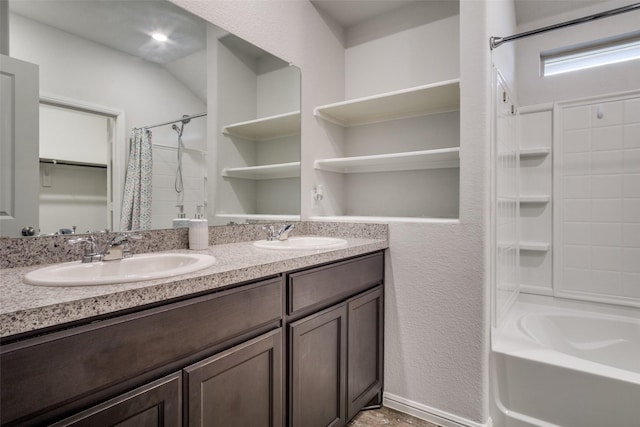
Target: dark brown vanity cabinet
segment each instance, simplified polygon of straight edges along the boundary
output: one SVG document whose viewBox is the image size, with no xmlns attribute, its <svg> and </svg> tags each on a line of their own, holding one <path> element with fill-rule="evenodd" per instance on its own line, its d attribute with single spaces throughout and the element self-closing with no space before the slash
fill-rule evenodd
<svg viewBox="0 0 640 427">
<path fill-rule="evenodd" d="M 187 418 L 195 404 L 202 401 L 203 396 L 184 393 L 184 385 L 200 380 L 205 390 L 209 384 L 220 384 L 224 375 L 220 371 L 225 364 L 237 366 L 228 370 L 230 377 L 239 378 L 250 376 L 246 370 L 263 371 L 273 385 L 270 389 L 261 389 L 260 399 L 270 405 L 274 413 L 281 412 L 282 393 L 274 392 L 282 388 L 281 363 L 277 361 L 281 351 L 280 335 L 283 307 L 282 276 L 91 323 L 0 346 L 0 419 L 3 426 L 39 426 L 66 419 L 70 425 L 113 425 L 112 421 L 125 417 L 130 406 L 140 409 L 130 421 L 136 425 L 179 426 L 186 420 L 189 425 L 203 425 Z M 233 384 L 235 389 L 226 391 L 234 395 L 249 393 L 256 397 L 255 382 Z M 178 377 L 169 389 L 152 387 L 153 381 L 175 373 Z M 258 364 L 243 363 L 243 359 L 262 358 Z M 263 363 L 265 353 L 273 360 L 271 364 Z M 109 405 L 121 409 L 108 410 L 103 405 Z M 183 415 L 176 423 L 175 411 Z M 175 397 L 174 386 L 181 390 Z M 208 394 L 204 398 L 215 399 L 214 395 Z M 234 425 L 226 421 L 221 426 Z"/>
<path fill-rule="evenodd" d="M 210 427 L 283 427 L 342 426 L 370 401 L 379 400 L 382 387 L 382 309 L 383 253 L 378 252 L 187 298 L 102 319 L 92 319 L 35 336 L 5 339 L 0 348 L 0 425 L 5 426 L 53 426 Z"/>
<path fill-rule="evenodd" d="M 278 329 L 220 354 L 211 357 L 184 369 L 188 403 L 188 426 L 194 427 L 205 426 L 236 427 L 269 427 L 282 426 L 283 409 L 282 354 L 282 329 Z"/>
<path fill-rule="evenodd" d="M 383 369 L 383 263 L 382 252 L 348 261 L 290 274 L 288 278 L 288 307 L 291 321 L 288 325 L 288 405 L 288 426 L 293 427 L 310 427 L 343 426 L 370 402 L 381 403 Z"/>
<path fill-rule="evenodd" d="M 51 427 L 80 427 L 103 426 L 138 427 L 178 427 L 182 425 L 182 392 L 181 373 L 177 372 L 105 402 L 55 424 Z"/>
</svg>

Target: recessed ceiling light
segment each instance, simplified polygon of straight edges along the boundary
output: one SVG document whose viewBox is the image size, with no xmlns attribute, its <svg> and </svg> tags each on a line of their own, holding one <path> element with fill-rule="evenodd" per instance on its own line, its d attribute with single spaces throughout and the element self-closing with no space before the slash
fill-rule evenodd
<svg viewBox="0 0 640 427">
<path fill-rule="evenodd" d="M 152 38 L 158 41 L 162 42 L 166 42 L 168 39 L 166 35 L 159 33 L 153 33 L 152 36 Z"/>
</svg>

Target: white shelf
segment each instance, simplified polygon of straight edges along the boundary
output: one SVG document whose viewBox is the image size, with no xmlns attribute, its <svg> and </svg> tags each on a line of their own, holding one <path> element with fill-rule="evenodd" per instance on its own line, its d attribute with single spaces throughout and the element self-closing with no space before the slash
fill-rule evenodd
<svg viewBox="0 0 640 427">
<path fill-rule="evenodd" d="M 228 125 L 223 128 L 223 133 L 227 135 L 235 136 L 251 140 L 264 140 L 299 134 L 301 124 L 300 111 L 267 117 L 259 119 Z"/>
<path fill-rule="evenodd" d="M 442 168 L 448 168 L 459 167 L 459 147 L 451 148 L 377 155 L 373 155 L 316 160 L 314 164 L 314 169 L 340 173 L 363 173 L 418 170 Z"/>
<path fill-rule="evenodd" d="M 296 222 L 300 221 L 300 215 L 269 214 L 248 214 L 240 213 L 236 214 L 230 213 L 216 213 L 215 216 L 219 218 L 238 219 L 252 220 L 263 221 L 274 221 L 278 222 L 283 221 Z"/>
<path fill-rule="evenodd" d="M 459 224 L 461 220 L 453 218 L 442 218 L 420 217 L 398 217 L 376 216 L 350 216 L 347 215 L 343 216 L 313 216 L 309 218 L 310 221 L 323 222 L 343 222 L 366 223 L 380 223 L 384 224 L 395 223 L 419 223 L 442 224 Z"/>
<path fill-rule="evenodd" d="M 520 251 L 548 252 L 549 251 L 551 246 L 549 243 L 541 242 L 521 242 L 520 241 L 519 246 Z"/>
<path fill-rule="evenodd" d="M 244 179 L 261 180 L 291 178 L 300 177 L 300 162 L 292 162 L 290 163 L 276 164 L 270 165 L 243 167 L 231 168 L 224 168 L 222 172 L 222 176 L 226 177 Z"/>
<path fill-rule="evenodd" d="M 530 195 L 526 196 L 520 196 L 520 203 L 523 204 L 545 204 L 550 202 L 551 198 L 549 195 Z"/>
<path fill-rule="evenodd" d="M 521 149 L 520 152 L 520 158 L 544 157 L 550 153 L 550 148 L 544 147 L 537 147 L 535 148 L 531 148 Z"/>
<path fill-rule="evenodd" d="M 459 110 L 460 106 L 460 98 L 459 79 L 446 81 L 362 98 L 320 106 L 314 109 L 314 115 L 341 126 L 353 126 L 384 121 Z"/>
</svg>

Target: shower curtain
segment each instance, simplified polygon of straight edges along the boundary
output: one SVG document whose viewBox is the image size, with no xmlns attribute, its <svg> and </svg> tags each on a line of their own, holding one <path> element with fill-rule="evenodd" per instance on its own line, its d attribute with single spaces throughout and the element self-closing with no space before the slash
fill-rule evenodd
<svg viewBox="0 0 640 427">
<path fill-rule="evenodd" d="M 129 157 L 125 181 L 122 206 L 120 230 L 145 230 L 151 228 L 152 182 L 152 136 L 151 131 L 144 129 L 134 129 L 131 136 Z"/>
</svg>

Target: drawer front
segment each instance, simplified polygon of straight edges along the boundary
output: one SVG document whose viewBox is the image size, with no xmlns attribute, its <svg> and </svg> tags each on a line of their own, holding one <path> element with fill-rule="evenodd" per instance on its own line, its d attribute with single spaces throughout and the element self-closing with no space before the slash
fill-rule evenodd
<svg viewBox="0 0 640 427">
<path fill-rule="evenodd" d="M 294 315 L 309 312 L 315 309 L 324 307 L 348 297 L 383 281 L 384 275 L 384 264 L 383 253 L 380 252 L 362 257 L 290 274 L 287 279 L 288 301 L 287 314 Z"/>
<path fill-rule="evenodd" d="M 67 405 L 71 405 L 91 394 L 143 374 L 147 375 L 155 369 L 162 370 L 165 365 L 176 362 L 258 328 L 280 321 L 282 310 L 282 278 L 276 278 L 254 284 L 191 299 L 11 344 L 0 348 L 0 369 L 1 391 L 0 421 L 4 424 L 31 417 Z"/>
</svg>

